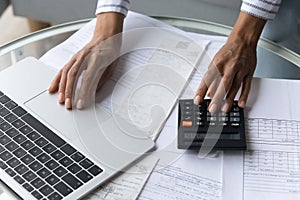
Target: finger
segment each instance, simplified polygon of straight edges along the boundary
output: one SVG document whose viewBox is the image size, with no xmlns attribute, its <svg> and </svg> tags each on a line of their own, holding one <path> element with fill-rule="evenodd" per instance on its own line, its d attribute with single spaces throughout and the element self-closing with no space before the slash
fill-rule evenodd
<svg viewBox="0 0 300 200">
<path fill-rule="evenodd" d="M 48 89 L 49 92 L 52 93 L 56 93 L 54 92 L 58 91 L 60 79 L 61 79 L 62 71 L 63 70 L 60 70 L 53 80 Z"/>
<path fill-rule="evenodd" d="M 67 78 L 66 86 L 65 91 L 65 106 L 67 109 L 71 109 L 72 107 L 72 97 L 75 86 L 75 82 L 78 78 L 80 74 L 79 72 L 82 65 L 82 58 L 79 59 L 78 58 L 74 64 L 73 64 L 72 68 L 68 71 Z"/>
<path fill-rule="evenodd" d="M 82 109 L 91 103 L 92 99 L 96 92 L 97 86 L 101 77 L 102 74 L 100 73 L 94 73 L 94 71 L 92 70 L 86 70 L 82 78 L 82 82 L 79 91 L 77 104 L 76 105 L 78 109 Z"/>
<path fill-rule="evenodd" d="M 219 86 L 220 80 L 220 76 L 218 76 L 211 84 L 209 87 L 206 95 L 208 96 L 206 97 L 212 98 L 214 95 L 216 91 L 218 84 Z"/>
<path fill-rule="evenodd" d="M 68 72 L 72 66 L 76 61 L 76 59 L 71 59 L 70 62 L 67 63 L 62 70 L 62 72 L 59 84 L 59 90 L 58 88 L 59 95 L 58 99 L 59 103 L 64 103 L 65 101 L 65 95 L 64 97 L 66 85 L 67 80 L 67 76 Z"/>
<path fill-rule="evenodd" d="M 252 76 L 248 76 L 244 78 L 242 88 L 241 94 L 238 102 L 239 107 L 244 108 L 246 104 L 248 97 L 251 87 Z"/>
<path fill-rule="evenodd" d="M 243 76 L 239 74 L 237 74 L 234 80 L 232 85 L 227 94 L 224 105 L 223 104 L 222 111 L 225 112 L 229 112 L 233 103 L 235 97 L 241 85 L 243 78 Z"/>
<path fill-rule="evenodd" d="M 195 95 L 194 102 L 197 106 L 198 105 L 202 103 L 204 98 L 205 97 L 209 87 L 211 84 L 217 77 L 220 74 L 217 68 L 218 67 L 210 67 L 203 77 L 199 86 L 197 90 Z"/>
<path fill-rule="evenodd" d="M 221 80 L 216 92 L 208 108 L 211 113 L 215 113 L 217 111 L 227 92 L 231 88 L 234 75 L 228 74 L 230 75 L 224 75 Z"/>
</svg>

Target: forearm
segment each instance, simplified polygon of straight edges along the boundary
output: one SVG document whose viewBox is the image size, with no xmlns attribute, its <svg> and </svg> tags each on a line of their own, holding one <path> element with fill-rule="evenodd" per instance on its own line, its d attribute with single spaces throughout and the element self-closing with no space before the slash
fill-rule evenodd
<svg viewBox="0 0 300 200">
<path fill-rule="evenodd" d="M 263 29 L 266 23 L 266 20 L 256 17 L 241 11 L 239 16 L 230 35 L 229 36 L 228 41 L 233 41 L 231 42 L 240 43 L 249 46 L 256 47 L 257 43 L 259 39 Z"/>
</svg>

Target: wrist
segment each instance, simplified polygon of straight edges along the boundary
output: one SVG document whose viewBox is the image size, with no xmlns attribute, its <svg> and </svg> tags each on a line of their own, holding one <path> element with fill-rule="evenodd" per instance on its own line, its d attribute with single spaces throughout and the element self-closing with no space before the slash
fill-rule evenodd
<svg viewBox="0 0 300 200">
<path fill-rule="evenodd" d="M 101 13 L 97 15 L 97 20 L 96 25 L 93 36 L 92 40 L 100 42 L 112 36 L 122 32 L 123 28 L 123 24 L 125 16 L 123 14 L 115 12 L 107 12 L 105 13 Z"/>
<path fill-rule="evenodd" d="M 242 12 L 240 12 L 240 14 L 237 20 L 231 33 L 227 39 L 235 42 L 244 44 L 244 45 L 256 47 L 261 34 L 263 29 L 266 22 L 266 20 L 258 18 L 249 14 Z"/>
</svg>

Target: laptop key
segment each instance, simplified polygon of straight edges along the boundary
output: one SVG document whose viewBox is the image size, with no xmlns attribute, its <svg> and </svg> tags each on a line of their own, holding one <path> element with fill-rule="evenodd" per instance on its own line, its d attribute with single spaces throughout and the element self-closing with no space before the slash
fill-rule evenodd
<svg viewBox="0 0 300 200">
<path fill-rule="evenodd" d="M 3 161 L 0 161 L 0 168 L 4 170 L 5 169 L 8 167 Z"/>
<path fill-rule="evenodd" d="M 40 138 L 40 136 L 37 132 L 33 131 L 27 135 L 28 138 L 33 141 L 38 140 L 36 139 Z"/>
<path fill-rule="evenodd" d="M 0 96 L 4 95 L 0 90 Z"/>
<path fill-rule="evenodd" d="M 43 153 L 36 158 L 42 163 L 44 163 L 48 161 L 49 159 L 50 161 L 50 156 L 49 156 L 45 153 Z"/>
<path fill-rule="evenodd" d="M 4 132 L 11 128 L 12 126 L 6 122 L 2 122 L 4 123 L 0 124 L 0 130 L 4 131 Z"/>
<path fill-rule="evenodd" d="M 54 191 L 50 186 L 46 185 L 44 186 L 40 189 L 39 190 L 43 195 L 48 196 L 49 195 Z"/>
<path fill-rule="evenodd" d="M 56 192 L 52 193 L 49 197 L 48 195 L 48 200 L 60 200 L 63 198 L 57 193 Z"/>
<path fill-rule="evenodd" d="M 81 186 L 82 186 L 81 180 L 80 182 L 79 179 L 78 179 L 71 174 L 70 173 L 68 174 L 63 177 L 62 178 L 63 182 L 64 181 L 75 190 L 79 188 Z"/>
<path fill-rule="evenodd" d="M 63 139 L 61 139 L 58 135 L 53 132 L 47 127 L 39 121 L 32 116 L 33 115 L 27 114 L 21 118 L 46 138 L 52 143 L 56 146 L 59 147 L 60 147 L 66 143 Z"/>
<path fill-rule="evenodd" d="M 32 131 L 34 129 L 31 128 L 27 125 L 23 126 L 23 127 L 19 129 L 22 133 L 26 135 Z"/>
<path fill-rule="evenodd" d="M 59 178 L 58 178 L 54 175 L 53 174 L 51 175 L 45 179 L 48 184 L 53 185 L 59 182 Z"/>
<path fill-rule="evenodd" d="M 48 141 L 45 139 L 41 137 L 41 138 L 38 139 L 34 142 L 40 147 L 42 147 L 46 145 L 47 143 L 48 145 Z"/>
<path fill-rule="evenodd" d="M 6 102 L 10 101 L 10 98 L 5 95 L 4 95 L 0 97 L 0 103 L 3 104 L 8 103 Z"/>
<path fill-rule="evenodd" d="M 20 158 L 24 156 L 25 154 L 26 156 L 26 151 L 21 148 L 16 149 L 13 153 L 16 157 Z"/>
<path fill-rule="evenodd" d="M 18 106 L 15 102 L 11 100 L 12 101 L 7 102 L 5 105 L 5 107 L 9 109 L 10 110 L 11 110 Z"/>
<path fill-rule="evenodd" d="M 0 153 L 4 151 L 6 149 L 4 147 L 0 145 Z"/>
<path fill-rule="evenodd" d="M 84 157 L 81 153 L 77 152 L 71 156 L 72 159 L 77 162 L 81 161 Z"/>
<path fill-rule="evenodd" d="M 29 192 L 30 192 L 34 190 L 34 188 L 30 185 L 27 183 L 26 183 L 22 186 Z"/>
<path fill-rule="evenodd" d="M 60 163 L 65 167 L 67 167 L 73 163 L 73 162 L 70 158 L 66 157 L 62 158 L 59 162 Z"/>
<path fill-rule="evenodd" d="M 21 134 L 18 135 L 13 138 L 18 144 L 20 144 L 26 141 L 27 140 L 25 136 Z"/>
<path fill-rule="evenodd" d="M 9 110 L 4 107 L 0 109 L 0 116 L 4 117 L 10 113 Z"/>
<path fill-rule="evenodd" d="M 11 158 L 12 158 L 12 154 L 11 154 L 7 151 L 5 151 L 0 154 L 0 159 L 4 160 L 2 161 L 6 161 Z"/>
<path fill-rule="evenodd" d="M 28 150 L 35 146 L 30 140 L 27 140 L 20 145 L 26 150 Z"/>
<path fill-rule="evenodd" d="M 26 155 L 25 156 L 21 158 L 21 160 L 24 164 L 28 165 L 34 161 L 35 159 L 31 156 L 28 154 Z"/>
<path fill-rule="evenodd" d="M 34 179 L 31 183 L 31 185 L 32 185 L 37 189 L 38 189 L 44 185 L 45 185 L 45 183 L 42 179 L 38 178 Z"/>
<path fill-rule="evenodd" d="M 38 176 L 33 173 L 34 172 L 29 171 L 27 172 L 24 174 L 23 173 L 23 178 L 29 182 L 33 180 Z"/>
<path fill-rule="evenodd" d="M 79 163 L 80 165 L 86 169 L 90 168 L 93 164 L 93 162 L 92 162 L 88 159 L 87 158 L 85 159 Z"/>
<path fill-rule="evenodd" d="M 42 153 L 43 152 L 40 148 L 36 147 L 33 147 L 33 148 L 29 150 L 29 153 L 35 157 L 36 157 Z"/>
<path fill-rule="evenodd" d="M 39 200 L 43 198 L 43 197 L 39 192 L 35 191 L 31 193 L 35 198 Z"/>
<path fill-rule="evenodd" d="M 21 175 L 28 171 L 29 169 L 23 164 L 18 165 L 16 168 L 13 169 L 20 175 Z"/>
<path fill-rule="evenodd" d="M 14 158 L 11 158 L 11 159 L 7 161 L 7 163 L 11 168 L 15 168 L 16 167 L 21 163 L 18 159 Z"/>
<path fill-rule="evenodd" d="M 51 174 L 51 172 L 45 168 L 42 168 L 42 169 L 37 172 L 37 173 L 40 177 L 45 178 Z"/>
<path fill-rule="evenodd" d="M 19 117 L 20 117 L 27 113 L 24 109 L 18 106 L 19 107 L 17 107 L 11 111 L 14 113 Z"/>
<path fill-rule="evenodd" d="M 20 184 L 22 184 L 26 181 L 18 175 L 13 178 Z"/>
<path fill-rule="evenodd" d="M 79 179 L 85 183 L 92 179 L 92 175 L 91 175 L 87 172 L 83 170 L 76 175 Z"/>
<path fill-rule="evenodd" d="M 74 163 L 68 167 L 68 170 L 74 174 L 78 173 L 82 168 L 78 165 L 75 163 Z"/>
<path fill-rule="evenodd" d="M 76 148 L 75 150 L 71 145 L 67 144 L 65 144 L 62 148 L 61 146 L 61 150 L 66 154 L 69 156 L 76 152 Z"/>
<path fill-rule="evenodd" d="M 11 124 L 17 129 L 21 129 L 20 128 L 25 125 L 25 123 L 21 120 L 19 119 L 15 121 Z"/>
<path fill-rule="evenodd" d="M 54 171 L 54 172 L 57 176 L 61 177 L 67 173 L 67 170 L 60 166 L 61 167 L 56 168 Z"/>
<path fill-rule="evenodd" d="M 60 150 L 56 150 L 56 151 L 51 154 L 51 155 L 54 159 L 59 160 L 64 157 L 64 155 Z"/>
<path fill-rule="evenodd" d="M 8 114 L 8 115 L 4 117 L 7 122 L 11 123 L 17 119 L 17 116 L 12 113 Z"/>
<path fill-rule="evenodd" d="M 48 169 L 53 170 L 60 165 L 54 160 L 52 159 L 45 164 L 45 165 Z"/>
<path fill-rule="evenodd" d="M 19 133 L 19 131 L 14 128 L 12 128 L 8 130 L 7 129 L 6 133 L 8 136 L 12 138 L 18 135 Z"/>
<path fill-rule="evenodd" d="M 0 144 L 4 145 L 8 144 L 11 140 L 8 136 L 4 135 L 5 136 L 0 137 Z"/>
<path fill-rule="evenodd" d="M 72 189 L 65 184 L 66 183 L 60 182 L 59 183 L 54 186 L 54 187 L 61 195 L 65 196 L 69 195 L 72 191 Z"/>
<path fill-rule="evenodd" d="M 88 171 L 95 176 L 96 176 L 102 172 L 103 170 L 97 166 L 95 165 L 88 170 Z"/>
<path fill-rule="evenodd" d="M 44 149 L 43 150 L 47 152 L 47 153 L 51 153 L 58 148 L 56 148 L 56 147 L 49 143 L 50 144 L 48 144 L 42 148 Z"/>
<path fill-rule="evenodd" d="M 7 168 L 5 171 L 6 173 L 12 177 L 13 177 L 17 174 L 10 168 Z"/>
<path fill-rule="evenodd" d="M 20 146 L 13 141 L 10 142 L 5 146 L 8 150 L 12 152 L 13 151 L 19 147 Z"/>
<path fill-rule="evenodd" d="M 29 166 L 32 170 L 36 172 L 37 171 L 39 170 L 44 166 L 37 161 L 34 161 L 34 162 L 29 165 Z"/>
</svg>

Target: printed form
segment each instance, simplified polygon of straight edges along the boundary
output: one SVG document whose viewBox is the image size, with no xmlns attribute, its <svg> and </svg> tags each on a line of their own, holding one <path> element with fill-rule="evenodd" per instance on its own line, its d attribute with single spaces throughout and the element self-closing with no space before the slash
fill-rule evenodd
<svg viewBox="0 0 300 200">
<path fill-rule="evenodd" d="M 248 150 L 244 154 L 244 200 L 250 200 L 254 199 L 259 200 L 271 199 L 274 200 L 294 200 L 300 198 L 300 106 L 300 97 L 299 93 L 300 81 L 261 79 L 253 79 L 252 90 L 248 104 L 251 109 L 247 114 L 249 119 L 246 122 L 246 129 L 248 146 Z"/>
</svg>

